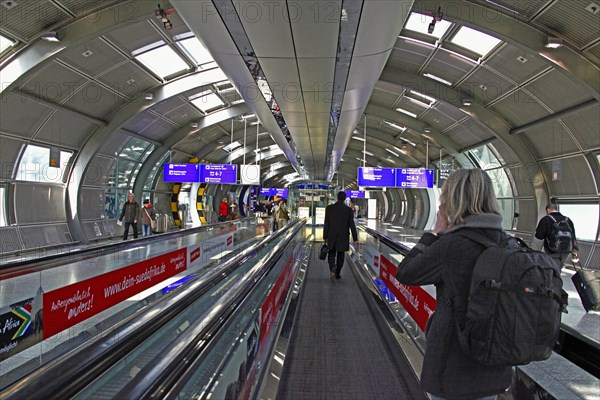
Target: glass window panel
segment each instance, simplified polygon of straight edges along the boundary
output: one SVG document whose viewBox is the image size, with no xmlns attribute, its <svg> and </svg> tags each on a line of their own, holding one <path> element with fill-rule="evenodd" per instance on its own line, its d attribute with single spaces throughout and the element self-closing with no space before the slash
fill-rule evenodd
<svg viewBox="0 0 600 400">
<path fill-rule="evenodd" d="M 117 159 L 110 171 L 109 174 L 108 184 L 111 186 L 116 186 L 120 188 L 128 188 L 130 180 L 134 171 L 136 167 L 137 163 L 132 162 L 127 160 Z"/>
<path fill-rule="evenodd" d="M 139 55 L 134 58 L 140 62 L 157 75 L 162 78 L 163 78 L 188 69 L 188 66 L 184 60 L 172 49 L 168 46 L 163 46 Z"/>
<path fill-rule="evenodd" d="M 513 228 L 514 210 L 514 199 L 499 199 L 498 202 L 500 207 L 502 218 L 502 228 L 506 230 L 510 230 Z"/>
<path fill-rule="evenodd" d="M 486 55 L 501 42 L 499 39 L 474 29 L 462 26 L 450 41 L 483 56 Z"/>
<path fill-rule="evenodd" d="M 1 35 L 0 36 L 0 53 L 4 52 L 7 49 L 15 44 L 15 42 Z"/>
<path fill-rule="evenodd" d="M 595 241 L 597 237 L 597 232 L 600 214 L 599 204 L 561 204 L 559 207 L 560 212 L 571 219 L 575 228 L 576 238 L 579 240 L 584 240 Z"/>
<path fill-rule="evenodd" d="M 4 227 L 8 225 L 7 222 L 7 218 L 6 199 L 6 195 L 7 191 L 5 186 L 0 186 L 0 227 Z"/>
<path fill-rule="evenodd" d="M 224 105 L 223 101 L 215 94 L 211 92 L 205 93 L 198 97 L 190 101 L 192 104 L 205 113 L 209 110 L 211 110 L 217 107 L 220 107 Z"/>
<path fill-rule="evenodd" d="M 127 199 L 127 195 L 128 191 L 124 190 L 119 190 L 110 188 L 105 190 L 104 195 L 105 200 L 104 203 L 104 217 L 107 219 L 117 219 L 120 215 L 121 210 L 124 203 Z"/>
<path fill-rule="evenodd" d="M 195 62 L 198 66 L 199 65 L 214 61 L 211 55 L 195 36 L 178 42 L 177 43 Z"/>
<path fill-rule="evenodd" d="M 148 142 L 138 138 L 132 138 L 127 144 L 121 151 L 119 155 L 120 157 L 124 157 L 136 160 L 140 159 L 140 158 L 151 144 Z"/>
<path fill-rule="evenodd" d="M 435 22 L 435 27 L 432 33 L 428 33 L 429 26 L 433 19 L 433 17 L 418 13 L 412 12 L 407 22 L 405 27 L 406 29 L 418 32 L 425 34 L 431 35 L 439 39 L 443 36 L 443 35 L 451 25 L 451 23 L 444 20 Z"/>
</svg>

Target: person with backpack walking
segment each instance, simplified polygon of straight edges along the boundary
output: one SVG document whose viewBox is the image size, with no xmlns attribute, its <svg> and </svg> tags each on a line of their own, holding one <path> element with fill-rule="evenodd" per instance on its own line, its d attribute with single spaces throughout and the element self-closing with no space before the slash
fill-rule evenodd
<svg viewBox="0 0 600 400">
<path fill-rule="evenodd" d="M 137 221 L 140 214 L 140 208 L 139 203 L 135 201 L 133 193 L 129 193 L 127 202 L 124 203 L 122 209 L 119 219 L 122 222 L 124 227 L 123 240 L 128 240 L 128 235 L 129 227 L 131 226 L 133 230 L 134 239 L 137 239 L 138 235 L 137 225 Z"/>
<path fill-rule="evenodd" d="M 491 242 L 500 242 L 503 236 L 501 215 L 491 180 L 485 172 L 479 169 L 459 169 L 450 175 L 441 192 L 439 210 L 433 232 L 424 233 L 419 241 L 398 266 L 396 278 L 400 283 L 408 285 L 435 285 L 437 305 L 426 326 L 426 347 L 421 375 L 421 387 L 435 399 L 493 399 L 510 386 L 513 370 L 510 365 L 490 366 L 483 364 L 465 352 L 460 343 L 459 326 L 464 327 L 473 272 L 478 259 L 485 249 L 483 245 L 462 235 L 466 233 L 477 235 Z"/>
<path fill-rule="evenodd" d="M 535 249 L 541 249 L 543 240 L 543 250 L 552 257 L 561 269 L 570 253 L 573 260 L 578 260 L 578 245 L 575 234 L 575 229 L 572 221 L 558 211 L 558 203 L 553 199 L 546 205 L 546 216 L 540 219 L 535 232 L 531 247 Z"/>
</svg>

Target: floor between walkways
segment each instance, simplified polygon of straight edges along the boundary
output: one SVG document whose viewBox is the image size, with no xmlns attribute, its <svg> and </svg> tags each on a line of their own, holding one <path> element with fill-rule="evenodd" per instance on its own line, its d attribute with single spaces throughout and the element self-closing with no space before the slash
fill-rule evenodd
<svg viewBox="0 0 600 400">
<path fill-rule="evenodd" d="M 425 398 L 406 362 L 394 352 L 400 352 L 399 348 L 393 341 L 392 334 L 381 327 L 379 311 L 369 304 L 359 288 L 359 283 L 350 269 L 347 258 L 339 280 L 332 284 L 329 279 L 329 272 L 326 262 L 318 259 L 317 254 L 320 244 L 313 245 L 312 257 L 308 267 L 303 290 L 280 381 L 277 400 L 374 399 L 417 399 Z"/>
</svg>

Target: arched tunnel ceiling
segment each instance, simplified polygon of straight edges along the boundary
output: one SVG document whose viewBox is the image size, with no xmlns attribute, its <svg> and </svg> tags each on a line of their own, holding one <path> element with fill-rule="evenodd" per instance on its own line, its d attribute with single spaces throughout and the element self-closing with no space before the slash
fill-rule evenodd
<svg viewBox="0 0 600 400">
<path fill-rule="evenodd" d="M 366 73 L 360 57 L 352 59 L 350 73 L 363 73 L 366 81 L 352 92 L 353 76 L 349 76 L 342 106 L 348 116 L 339 120 L 339 134 L 327 148 L 328 129 L 318 129 L 291 136 L 308 171 L 325 171 L 328 165 L 337 165 L 338 175 L 351 180 L 362 159 L 362 143 L 351 136 L 363 137 L 366 117 L 367 152 L 366 164 L 387 166 L 424 166 L 427 141 L 430 147 L 428 163 L 437 160 L 440 150 L 462 164 L 463 151 L 483 142 L 493 144 L 507 164 L 538 165 L 564 155 L 586 158 L 595 193 L 599 193 L 593 157 L 600 149 L 600 16 L 585 9 L 589 1 L 529 1 L 518 2 L 519 8 L 511 13 L 509 1 L 403 2 L 392 26 L 396 29 L 391 42 L 380 35 L 391 35 L 373 16 L 396 9 L 385 1 L 358 2 L 364 11 L 354 43 L 360 54 L 364 40 L 378 38 L 382 50 L 390 48 L 374 79 Z M 260 147 L 279 144 L 288 160 L 280 156 L 262 162 L 264 179 L 284 183 L 283 176 L 298 170 L 298 161 L 262 97 L 246 104 L 236 76 L 228 76 L 228 65 L 199 65 L 176 43 L 192 29 L 184 21 L 188 15 L 169 14 L 174 29 L 166 30 L 154 15 L 155 4 L 144 1 L 85 1 L 48 0 L 36 2 L 40 18 L 24 19 L 31 5 L 24 0 L 11 9 L 0 6 L 1 35 L 17 43 L 2 52 L 1 78 L 0 139 L 7 150 L 11 143 L 36 143 L 80 152 L 72 186 L 79 184 L 84 170 L 100 146 L 107 146 L 115 134 L 143 138 L 157 147 L 142 169 L 146 176 L 166 151 L 175 150 L 183 159 L 194 155 L 211 162 L 223 161 L 227 155 L 220 149 L 229 143 L 233 117 L 235 139 L 239 140 L 243 132 L 240 116 L 255 112 L 261 122 L 259 129 L 270 132 L 260 139 Z M 337 34 L 317 41 L 307 33 L 307 27 L 323 32 L 318 20 L 303 27 L 289 24 L 281 31 L 312 44 L 323 63 L 303 64 L 305 59 L 296 55 L 294 59 L 300 75 L 329 69 L 338 43 Z M 186 68 L 172 76 L 161 77 L 137 60 L 135 50 L 162 41 L 184 60 Z M 452 25 L 439 40 L 405 28 L 406 10 L 432 15 L 442 5 L 443 19 Z M 275 63 L 267 69 L 268 59 L 292 57 L 279 36 L 269 31 L 269 23 L 258 24 L 248 36 L 257 47 L 271 52 L 264 55 L 266 72 L 278 73 Z M 460 48 L 452 40 L 462 26 L 476 28 L 502 41 L 484 58 Z M 206 113 L 193 106 L 190 97 L 208 89 L 224 103 L 223 108 Z M 198 37 L 215 57 L 222 50 L 217 47 L 223 38 L 209 32 Z M 229 44 L 227 58 L 234 65 L 246 67 L 236 47 Z M 62 41 L 50 44 L 38 38 L 47 30 L 55 30 Z M 543 47 L 550 35 L 562 38 L 564 46 L 555 50 Z M 431 104 L 415 102 L 410 89 L 435 99 Z M 19 150 L 4 152 L 3 163 L 18 162 Z M 298 111 L 290 111 L 290 119 L 310 120 L 306 101 L 303 118 Z M 337 5 L 336 26 L 344 19 L 340 2 L 331 3 Z M 423 75 L 432 74 L 451 82 L 450 87 Z M 270 164 L 283 162 L 289 166 L 270 171 Z M 414 113 L 413 118 L 395 110 L 399 107 Z M 256 84 L 246 69 L 245 83 Z M 15 179 L 10 173 L 3 173 L 2 180 Z M 401 132 L 390 123 L 408 128 Z M 163 2 L 162 7 L 169 10 L 173 5 Z M 248 134 L 249 143 L 255 143 L 253 134 Z M 397 153 L 393 146 L 408 153 Z"/>
</svg>

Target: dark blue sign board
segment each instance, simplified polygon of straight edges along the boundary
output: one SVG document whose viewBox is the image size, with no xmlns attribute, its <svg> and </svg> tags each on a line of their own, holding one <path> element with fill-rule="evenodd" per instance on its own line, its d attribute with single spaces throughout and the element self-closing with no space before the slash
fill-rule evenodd
<svg viewBox="0 0 600 400">
<path fill-rule="evenodd" d="M 164 164 L 163 178 L 165 182 L 198 182 L 199 176 L 199 164 Z"/>
<path fill-rule="evenodd" d="M 237 184 L 237 165 L 229 164 L 200 164 L 200 178 L 199 182 L 208 183 L 231 184 Z"/>
<path fill-rule="evenodd" d="M 396 170 L 396 186 L 400 188 L 433 188 L 434 178 L 434 171 L 429 169 L 417 168 L 408 168 L 400 169 L 400 168 Z"/>
<path fill-rule="evenodd" d="M 288 198 L 288 189 L 286 188 L 260 188 L 260 193 L 259 191 L 260 196 L 276 196 L 284 198 Z"/>
<path fill-rule="evenodd" d="M 364 191 L 346 190 L 345 189 L 346 197 L 349 198 L 365 198 L 365 193 Z"/>
<path fill-rule="evenodd" d="M 395 175 L 395 168 L 385 168 L 363 167 L 358 167 L 358 186 L 363 187 L 394 187 L 396 182 Z"/>
<path fill-rule="evenodd" d="M 286 198 L 287 200 L 288 196 L 288 189 L 286 188 L 275 188 L 275 195 L 279 197 Z"/>
</svg>

